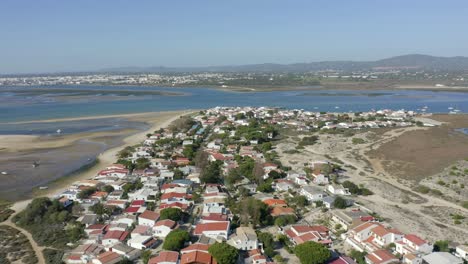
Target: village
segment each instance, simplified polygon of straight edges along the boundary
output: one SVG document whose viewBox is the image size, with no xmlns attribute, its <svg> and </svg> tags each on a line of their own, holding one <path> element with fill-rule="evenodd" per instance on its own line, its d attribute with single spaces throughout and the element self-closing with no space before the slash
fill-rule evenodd
<svg viewBox="0 0 468 264">
<path fill-rule="evenodd" d="M 62 260 L 68 264 L 161 263 L 169 264 L 210 263 L 244 263 L 248 264 L 279 263 L 387 264 L 392 263 L 421 264 L 462 263 L 468 259 L 468 246 L 459 244 L 454 254 L 447 252 L 442 236 L 439 241 L 430 241 L 416 233 L 404 233 L 394 228 L 377 214 L 356 201 L 355 197 L 372 195 L 372 189 L 346 179 L 346 168 L 333 160 L 311 160 L 293 167 L 282 164 L 275 149 L 275 142 L 284 130 L 325 133 L 348 133 L 359 130 L 434 125 L 419 118 L 419 114 L 411 111 L 382 110 L 358 113 L 330 113 L 260 107 L 216 107 L 179 118 L 168 127 L 147 135 L 142 144 L 126 148 L 119 152 L 115 164 L 110 164 L 91 179 L 78 181 L 55 197 L 60 207 L 69 211 L 80 230 L 67 245 Z M 313 145 L 319 139 L 312 135 L 301 138 L 300 145 Z"/>
</svg>

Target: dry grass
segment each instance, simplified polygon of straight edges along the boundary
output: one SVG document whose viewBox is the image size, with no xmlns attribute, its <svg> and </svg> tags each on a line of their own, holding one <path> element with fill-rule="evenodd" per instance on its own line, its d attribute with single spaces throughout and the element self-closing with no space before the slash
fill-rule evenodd
<svg viewBox="0 0 468 264">
<path fill-rule="evenodd" d="M 417 182 L 428 176 L 439 172 L 452 164 L 456 161 L 468 158 L 468 136 L 454 130 L 455 128 L 468 127 L 468 115 L 440 115 L 432 117 L 439 121 L 448 122 L 439 127 L 435 127 L 425 130 L 421 130 L 409 131 L 389 142 L 383 144 L 377 149 L 367 153 L 372 157 L 381 160 L 386 171 L 393 175 L 403 179 Z"/>
</svg>

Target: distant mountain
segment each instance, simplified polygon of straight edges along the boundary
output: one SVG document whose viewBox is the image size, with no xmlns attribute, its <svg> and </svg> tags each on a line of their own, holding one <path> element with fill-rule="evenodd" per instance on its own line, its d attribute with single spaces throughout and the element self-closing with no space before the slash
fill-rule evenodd
<svg viewBox="0 0 468 264">
<path fill-rule="evenodd" d="M 394 69 L 419 69 L 449 71 L 464 71 L 468 70 L 468 57 L 456 56 L 458 57 L 440 57 L 416 54 L 398 56 L 375 61 L 327 61 L 306 63 L 284 64 L 277 64 L 271 63 L 229 66 L 192 67 L 132 67 L 110 68 L 101 70 L 100 72 L 117 73 L 135 73 L 139 72 L 160 73 L 203 72 L 302 72 L 326 70 L 354 71 L 365 70 Z"/>
</svg>

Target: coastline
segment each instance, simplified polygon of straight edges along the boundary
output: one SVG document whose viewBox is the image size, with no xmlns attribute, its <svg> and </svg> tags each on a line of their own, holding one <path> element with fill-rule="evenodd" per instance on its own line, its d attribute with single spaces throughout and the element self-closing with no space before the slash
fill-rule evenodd
<svg viewBox="0 0 468 264">
<path fill-rule="evenodd" d="M 116 156 L 119 151 L 127 146 L 135 145 L 143 141 L 147 133 L 169 126 L 174 121 L 183 115 L 194 113 L 197 110 L 185 110 L 181 111 L 156 112 L 126 115 L 126 117 L 131 118 L 135 120 L 147 122 L 150 126 L 150 128 L 144 131 L 129 135 L 123 139 L 123 144 L 105 151 L 97 157 L 97 161 L 90 167 L 86 169 L 61 178 L 58 180 L 51 182 L 51 186 L 47 190 L 41 191 L 34 191 L 31 199 L 29 199 L 14 201 L 11 207 L 15 212 L 19 212 L 25 209 L 26 207 L 32 199 L 42 196 L 53 197 L 65 189 L 71 184 L 76 181 L 88 179 L 96 175 L 98 172 L 116 161 Z M 82 117 L 86 119 L 92 119 L 99 118 L 101 117 Z M 121 117 L 125 115 L 116 115 L 110 117 Z"/>
</svg>

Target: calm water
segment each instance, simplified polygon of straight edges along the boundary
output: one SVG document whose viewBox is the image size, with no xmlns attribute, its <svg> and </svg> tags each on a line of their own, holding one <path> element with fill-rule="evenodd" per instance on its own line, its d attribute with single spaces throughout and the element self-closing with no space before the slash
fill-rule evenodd
<svg viewBox="0 0 468 264">
<path fill-rule="evenodd" d="M 426 106 L 428 107 L 427 111 L 445 113 L 450 111 L 449 106 L 468 113 L 468 93 L 458 92 L 410 91 L 341 91 L 326 90 L 255 92 L 230 92 L 219 90 L 203 88 L 170 88 L 148 87 L 118 86 L 59 86 L 61 92 L 56 94 L 51 90 L 44 93 L 20 93 L 12 91 L 12 87 L 0 87 L 0 123 L 57 118 L 103 115 L 172 110 L 187 109 L 199 109 L 217 106 L 271 106 L 321 111 L 365 111 L 373 109 L 399 109 L 416 110 Z M 177 92 L 182 96 L 170 96 L 146 94 L 132 94 L 131 91 L 148 91 Z M 68 88 L 74 91 L 78 88 L 90 92 L 83 96 L 73 97 L 65 92 Z M 56 87 L 28 87 L 18 88 L 13 89 L 33 91 L 37 89 L 47 89 Z M 108 93 L 107 91 L 130 91 L 125 95 Z"/>
<path fill-rule="evenodd" d="M 294 91 L 256 92 L 252 93 L 232 92 L 203 88 L 168 88 L 121 86 L 51 86 L 47 87 L 0 87 L 0 134 L 12 134 L 41 135 L 45 137 L 56 137 L 56 129 L 61 129 L 63 134 L 119 130 L 131 128 L 141 131 L 147 129 L 148 125 L 141 122 L 134 122 L 121 118 L 102 118 L 96 119 L 53 122 L 33 122 L 39 120 L 145 112 L 190 109 L 203 109 L 218 106 L 269 106 L 316 111 L 334 111 L 338 112 L 357 111 L 365 111 L 373 109 L 398 109 L 417 110 L 427 106 L 427 112 L 437 112 L 446 113 L 453 109 L 468 113 L 468 93 L 452 92 L 410 91 L 328 91 L 318 90 Z M 88 164 L 93 163 L 99 153 L 119 144 L 125 135 L 118 135 L 99 141 L 79 140 L 71 145 L 58 148 L 27 151 L 20 153 L 0 152 L 0 171 L 8 171 L 9 175 L 0 175 L 0 198 L 13 199 L 21 199 L 29 196 L 33 187 L 45 185 L 54 180 L 66 176 Z M 34 170 L 31 164 L 39 160 L 42 164 Z M 162 95 L 168 92 L 178 96 Z M 23 123 L 13 123 L 22 121 L 34 121 Z"/>
</svg>

